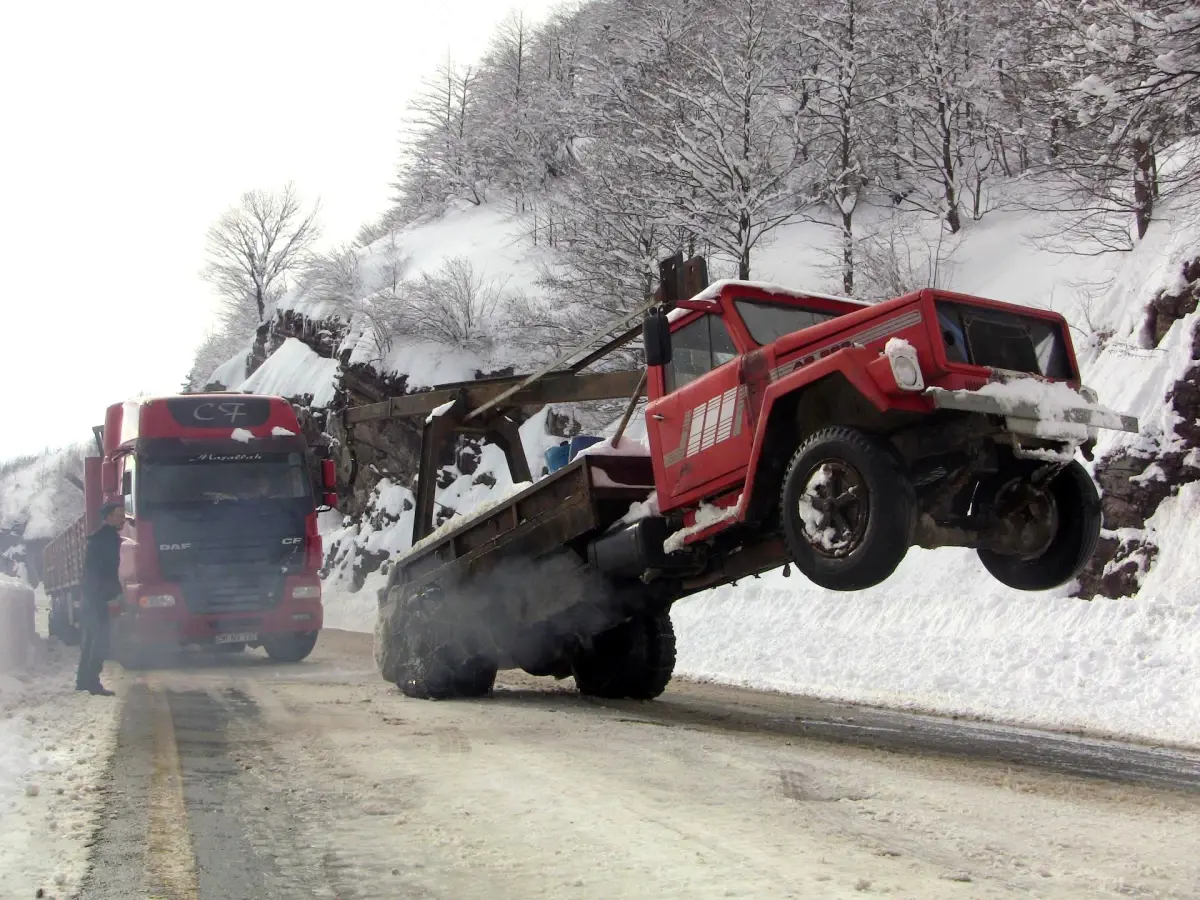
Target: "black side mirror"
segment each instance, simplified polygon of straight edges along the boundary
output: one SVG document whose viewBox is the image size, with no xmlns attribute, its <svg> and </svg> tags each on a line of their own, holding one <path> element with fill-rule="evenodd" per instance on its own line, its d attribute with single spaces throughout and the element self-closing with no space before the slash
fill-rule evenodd
<svg viewBox="0 0 1200 900">
<path fill-rule="evenodd" d="M 672 357 L 672 349 L 669 322 L 667 318 L 660 309 L 656 308 L 648 312 L 643 322 L 643 342 L 647 366 L 657 366 L 670 364 Z"/>
<path fill-rule="evenodd" d="M 122 494 L 127 497 L 132 494 L 132 472 L 128 471 L 123 472 L 122 485 Z"/>
</svg>

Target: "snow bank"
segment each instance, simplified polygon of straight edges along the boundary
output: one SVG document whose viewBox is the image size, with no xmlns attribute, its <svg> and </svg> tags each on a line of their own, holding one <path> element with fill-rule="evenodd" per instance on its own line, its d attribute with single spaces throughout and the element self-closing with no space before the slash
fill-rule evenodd
<svg viewBox="0 0 1200 900">
<path fill-rule="evenodd" d="M 1193 689 L 1200 676 L 1200 599 L 1195 592 L 1145 595 L 1138 599 L 1082 601 L 1061 595 L 1026 595 L 986 585 L 986 574 L 970 552 L 913 550 L 889 583 L 867 591 L 839 594 L 816 589 L 797 574 L 786 580 L 777 571 L 681 601 L 672 611 L 678 637 L 678 674 L 694 678 L 840 700 L 970 716 L 1043 727 L 1085 729 L 1153 740 L 1200 744 L 1200 694 Z"/>
<path fill-rule="evenodd" d="M 327 407 L 333 402 L 338 364 L 337 360 L 323 358 L 297 338 L 288 338 L 251 376 L 234 389 L 253 393 L 291 397 L 307 394 L 313 395 L 312 406 L 317 407 Z"/>
</svg>

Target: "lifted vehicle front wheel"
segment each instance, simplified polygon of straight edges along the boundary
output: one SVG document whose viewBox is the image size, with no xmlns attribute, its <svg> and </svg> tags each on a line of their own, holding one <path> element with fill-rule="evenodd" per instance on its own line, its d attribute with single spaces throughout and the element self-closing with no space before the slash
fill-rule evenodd
<svg viewBox="0 0 1200 900">
<path fill-rule="evenodd" d="M 780 503 L 786 542 L 797 568 L 812 582 L 829 590 L 850 591 L 868 588 L 885 581 L 902 561 L 912 543 L 916 519 L 915 487 L 886 448 L 873 438 L 853 428 L 838 426 L 819 430 L 802 444 L 791 460 L 785 476 Z"/>
<path fill-rule="evenodd" d="M 977 493 L 984 503 L 992 507 L 994 515 L 1009 520 L 1019 527 L 1035 528 L 1048 522 L 1052 527 L 1047 540 L 1035 555 L 1007 555 L 986 549 L 978 549 L 977 555 L 990 574 L 1005 585 L 1023 591 L 1051 590 L 1076 578 L 1094 554 L 1102 524 L 1101 500 L 1091 478 L 1079 461 L 1073 461 L 1044 484 L 1035 486 L 1031 481 L 1032 472 L 1016 470 L 1003 473 L 982 483 Z"/>
</svg>

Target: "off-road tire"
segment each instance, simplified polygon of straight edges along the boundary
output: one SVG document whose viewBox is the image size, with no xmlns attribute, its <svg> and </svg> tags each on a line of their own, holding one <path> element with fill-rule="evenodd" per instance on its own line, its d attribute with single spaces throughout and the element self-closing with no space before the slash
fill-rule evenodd
<svg viewBox="0 0 1200 900">
<path fill-rule="evenodd" d="M 261 642 L 269 658 L 278 662 L 289 663 L 299 663 L 309 656 L 315 647 L 318 637 L 319 631 L 306 632 L 271 636 L 264 636 Z"/>
<path fill-rule="evenodd" d="M 1043 591 L 1062 586 L 1077 577 L 1091 559 L 1096 549 L 1102 522 L 1101 499 L 1091 478 L 1079 461 L 1073 461 L 1053 478 L 1048 487 L 1057 509 L 1058 529 L 1047 548 L 1038 556 L 1027 559 L 1005 555 L 986 549 L 977 549 L 977 555 L 989 573 L 1000 582 L 1015 589 L 1026 591 Z M 993 493 L 1004 477 L 1003 473 L 980 486 L 980 491 Z"/>
<path fill-rule="evenodd" d="M 381 609 L 375 636 L 375 659 L 384 680 L 397 685 L 406 696 L 422 699 L 476 698 L 486 696 L 492 691 L 498 669 L 496 660 L 446 617 L 440 589 L 435 586 L 426 586 L 413 591 L 398 587 L 389 592 L 389 599 Z"/>
<path fill-rule="evenodd" d="M 625 698 L 647 700 L 657 697 L 665 690 L 672 677 L 676 658 L 675 634 L 669 612 L 638 616 L 593 638 L 591 650 L 579 654 L 573 661 L 572 668 L 577 688 L 584 695 L 613 699 Z"/>
<path fill-rule="evenodd" d="M 861 431 L 841 425 L 819 430 L 800 444 L 786 470 L 780 501 L 780 511 L 787 547 L 799 571 L 815 584 L 828 590 L 849 591 L 866 589 L 887 580 L 903 560 L 913 542 L 917 511 L 916 494 L 911 481 L 886 447 Z M 840 556 L 819 552 L 808 536 L 799 504 L 813 478 L 826 466 L 857 476 L 859 497 L 854 515 L 854 535 Z"/>
</svg>

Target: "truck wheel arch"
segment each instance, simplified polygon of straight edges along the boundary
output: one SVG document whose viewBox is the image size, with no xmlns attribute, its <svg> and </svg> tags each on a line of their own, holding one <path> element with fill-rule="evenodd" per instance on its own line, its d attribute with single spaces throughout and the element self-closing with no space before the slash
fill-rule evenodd
<svg viewBox="0 0 1200 900">
<path fill-rule="evenodd" d="M 880 431 L 884 425 L 887 400 L 864 372 L 859 378 L 841 368 L 821 366 L 834 369 L 814 378 L 807 372 L 800 372 L 772 384 L 767 389 L 748 464 L 746 490 L 749 494 L 744 516 L 747 521 L 762 521 L 775 507 L 788 462 L 801 442 L 817 430 L 832 425 L 846 425 L 868 432 Z M 846 350 L 829 358 L 831 363 Z"/>
</svg>

